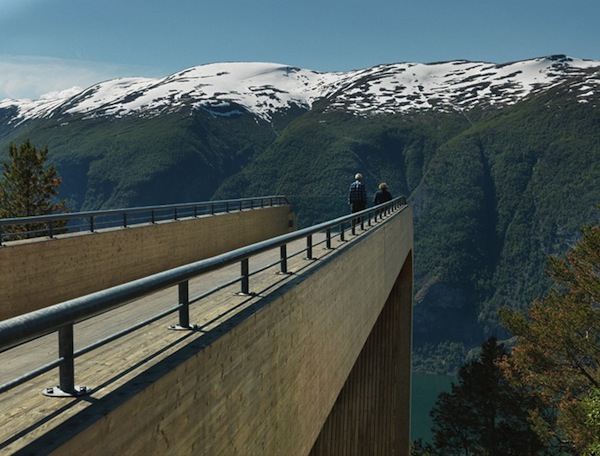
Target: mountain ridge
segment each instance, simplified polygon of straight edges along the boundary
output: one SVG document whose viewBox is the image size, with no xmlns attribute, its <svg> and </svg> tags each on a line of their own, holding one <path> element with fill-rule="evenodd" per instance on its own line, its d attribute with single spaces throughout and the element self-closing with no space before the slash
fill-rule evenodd
<svg viewBox="0 0 600 456">
<path fill-rule="evenodd" d="M 593 97 L 594 91 L 600 84 L 600 62 L 557 55 L 501 64 L 460 60 L 430 63 L 400 63 L 379 65 L 366 69 L 347 72 L 318 72 L 274 63 L 248 62 L 215 63 L 192 67 L 162 78 L 118 78 L 96 84 L 75 94 L 68 92 L 35 100 L 0 100 L 0 110 L 16 110 L 8 123 L 19 123 L 38 118 L 65 118 L 80 114 L 84 119 L 101 116 L 156 115 L 181 108 L 202 109 L 215 116 L 229 116 L 249 113 L 269 122 L 275 112 L 294 107 L 309 110 L 316 101 L 328 99 L 331 109 L 342 108 L 357 115 L 365 115 L 406 112 L 412 110 L 467 111 L 481 105 L 488 106 L 514 104 L 530 94 L 549 89 L 566 78 L 573 78 L 589 73 L 586 78 L 588 87 L 581 87 L 580 97 L 584 101 Z"/>
</svg>

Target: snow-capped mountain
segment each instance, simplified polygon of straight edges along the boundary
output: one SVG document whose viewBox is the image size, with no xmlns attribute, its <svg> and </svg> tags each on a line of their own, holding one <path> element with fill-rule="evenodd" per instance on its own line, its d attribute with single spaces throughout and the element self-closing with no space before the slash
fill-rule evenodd
<svg viewBox="0 0 600 456">
<path fill-rule="evenodd" d="M 103 116 L 123 117 L 129 115 L 154 116 L 164 112 L 182 109 L 202 109 L 216 116 L 228 116 L 249 113 L 268 121 L 276 112 L 293 107 L 309 109 L 316 100 L 328 99 L 329 109 L 342 109 L 358 115 L 397 113 L 422 109 L 444 111 L 468 110 L 479 105 L 502 106 L 514 103 L 533 93 L 545 90 L 567 81 L 580 101 L 596 103 L 600 79 L 600 62 L 560 56 L 553 56 L 503 64 L 463 61 L 456 61 L 426 64 L 416 63 L 385 64 L 362 70 L 330 73 L 312 71 L 273 63 L 222 63 L 197 66 L 160 79 L 142 78 L 120 78 L 99 83 L 75 94 L 66 92 L 33 100 L 0 100 L 0 109 L 11 109 L 9 123 L 19 123 L 36 118 L 66 118 L 72 115 L 80 115 L 84 118 Z"/>
</svg>

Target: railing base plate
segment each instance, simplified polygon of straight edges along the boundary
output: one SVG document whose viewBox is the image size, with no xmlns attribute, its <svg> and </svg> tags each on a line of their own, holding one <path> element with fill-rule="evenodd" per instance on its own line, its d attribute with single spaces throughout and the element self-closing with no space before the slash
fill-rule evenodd
<svg viewBox="0 0 600 456">
<path fill-rule="evenodd" d="M 178 324 L 176 325 L 169 325 L 168 328 L 169 330 L 184 331 L 193 331 L 198 329 L 199 328 L 197 325 L 193 325 L 183 326 Z"/>
<path fill-rule="evenodd" d="M 73 391 L 64 391 L 58 386 L 54 386 L 56 387 L 51 387 L 45 388 L 42 392 L 43 395 L 50 397 L 76 397 L 88 394 L 91 392 L 86 386 L 75 386 Z"/>
</svg>

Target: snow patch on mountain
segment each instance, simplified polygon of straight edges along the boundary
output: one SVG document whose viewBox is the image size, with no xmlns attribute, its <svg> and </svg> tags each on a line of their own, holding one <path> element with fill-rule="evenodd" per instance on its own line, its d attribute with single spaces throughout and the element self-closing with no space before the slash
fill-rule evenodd
<svg viewBox="0 0 600 456">
<path fill-rule="evenodd" d="M 120 78 L 99 83 L 84 90 L 77 89 L 47 95 L 37 100 L 0 100 L 0 108 L 17 109 L 12 122 L 21 122 L 34 118 L 66 118 L 72 115 L 80 115 L 89 118 L 104 116 L 120 117 L 130 115 L 153 116 L 187 107 L 191 109 L 201 109 L 215 116 L 230 116 L 251 113 L 262 119 L 269 121 L 275 113 L 295 106 L 309 110 L 316 100 L 327 98 L 330 110 L 342 109 L 357 115 L 397 113 L 413 110 L 467 110 L 479 105 L 501 105 L 512 104 L 537 91 L 546 90 L 574 76 L 571 90 L 576 90 L 579 101 L 590 102 L 597 93 L 600 82 L 600 62 L 559 56 L 553 56 L 503 64 L 463 61 L 455 61 L 425 64 L 415 63 L 388 64 L 357 71 L 324 73 L 272 63 L 224 63 L 196 66 L 162 78 Z"/>
<path fill-rule="evenodd" d="M 589 78 L 590 84 L 597 84 L 600 79 L 600 62 L 557 56 L 500 65 L 480 62 L 458 61 L 429 64 L 404 64 L 382 65 L 358 73 L 347 79 L 335 100 L 330 105 L 330 109 L 343 108 L 355 113 L 371 114 L 394 113 L 419 109 L 435 109 L 443 111 L 456 110 L 467 110 L 481 104 L 496 105 L 512 104 L 535 92 L 548 89 L 564 81 L 568 75 L 584 75 L 591 67 L 596 70 L 593 78 Z"/>
</svg>

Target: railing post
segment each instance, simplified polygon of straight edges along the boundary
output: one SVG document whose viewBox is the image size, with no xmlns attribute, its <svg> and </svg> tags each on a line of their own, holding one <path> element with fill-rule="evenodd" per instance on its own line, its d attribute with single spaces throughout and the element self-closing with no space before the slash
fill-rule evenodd
<svg viewBox="0 0 600 456">
<path fill-rule="evenodd" d="M 327 249 L 331 249 L 331 228 L 327 228 L 326 231 L 326 247 Z"/>
<path fill-rule="evenodd" d="M 174 209 L 174 220 L 178 220 L 178 212 L 176 206 Z"/>
<path fill-rule="evenodd" d="M 175 325 L 170 325 L 168 329 L 175 330 L 192 330 L 196 329 L 196 325 L 190 325 L 189 312 L 189 281 L 185 281 L 178 284 L 178 292 L 179 314 L 179 324 Z"/>
<path fill-rule="evenodd" d="M 178 284 L 178 292 L 180 308 L 179 310 L 180 326 L 185 327 L 189 327 L 189 283 L 190 282 L 186 281 Z"/>
<path fill-rule="evenodd" d="M 58 332 L 59 358 L 62 358 L 62 362 L 59 367 L 59 386 L 47 388 L 44 389 L 42 393 L 47 396 L 54 397 L 70 397 L 83 395 L 88 393 L 87 387 L 83 386 L 76 386 L 74 376 L 74 353 L 73 330 L 73 324 L 71 323 L 59 328 Z"/>
<path fill-rule="evenodd" d="M 307 246 L 306 250 L 307 254 L 307 259 L 313 259 L 312 239 L 312 235 L 308 235 L 306 239 Z"/>
<path fill-rule="evenodd" d="M 48 225 L 49 237 L 52 238 L 53 238 L 53 225 L 52 220 L 50 220 L 48 221 Z"/>
<path fill-rule="evenodd" d="M 74 349 L 73 332 L 73 325 L 69 324 L 60 328 L 58 332 L 59 344 L 59 356 L 65 360 L 59 369 L 59 381 L 60 387 L 63 392 L 73 392 L 75 388 L 74 375 L 74 360 L 73 353 Z"/>
<path fill-rule="evenodd" d="M 342 222 L 340 225 L 340 239 L 341 241 L 345 241 L 344 223 Z"/>
<path fill-rule="evenodd" d="M 245 258 L 241 260 L 241 294 L 246 295 L 250 295 L 249 286 L 249 258 Z"/>
<path fill-rule="evenodd" d="M 126 212 L 123 212 L 123 227 L 126 228 L 127 226 L 127 216 Z"/>
<path fill-rule="evenodd" d="M 94 217 L 92 214 L 90 217 L 90 232 L 94 232 Z"/>
<path fill-rule="evenodd" d="M 288 245 L 284 244 L 280 246 L 280 271 L 283 275 L 288 273 L 287 262 L 287 246 Z"/>
</svg>

